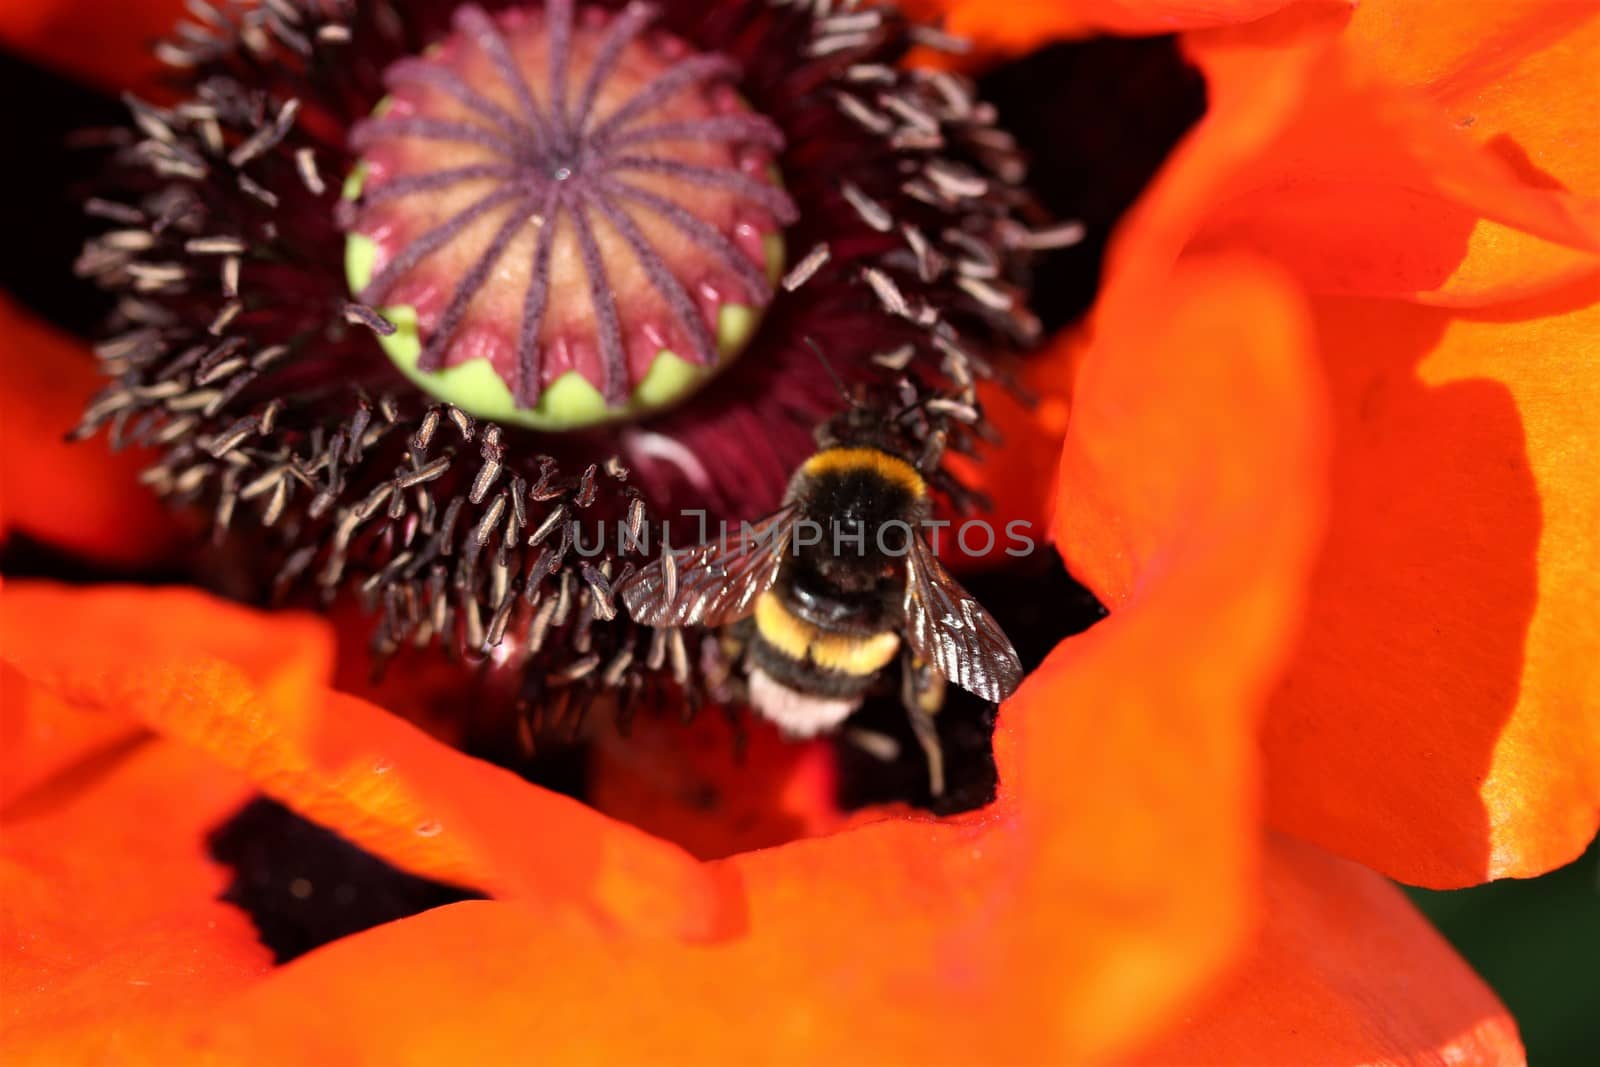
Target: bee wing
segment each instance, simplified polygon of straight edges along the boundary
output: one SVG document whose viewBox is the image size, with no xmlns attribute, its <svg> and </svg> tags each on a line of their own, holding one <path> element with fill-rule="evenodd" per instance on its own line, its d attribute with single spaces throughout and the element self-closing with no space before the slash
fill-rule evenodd
<svg viewBox="0 0 1600 1067">
<path fill-rule="evenodd" d="M 906 563 L 906 590 L 903 604 L 908 645 L 920 657 L 933 665 L 950 681 L 988 701 L 998 703 L 1013 692 L 1024 674 L 1017 654 L 997 622 L 943 569 L 921 537 L 913 537 Z"/>
<path fill-rule="evenodd" d="M 790 505 L 724 541 L 712 541 L 653 561 L 622 584 L 617 591 L 635 622 L 654 627 L 697 625 L 715 627 L 741 619 L 753 611 L 756 598 L 773 585 L 792 536 L 797 507 Z"/>
</svg>

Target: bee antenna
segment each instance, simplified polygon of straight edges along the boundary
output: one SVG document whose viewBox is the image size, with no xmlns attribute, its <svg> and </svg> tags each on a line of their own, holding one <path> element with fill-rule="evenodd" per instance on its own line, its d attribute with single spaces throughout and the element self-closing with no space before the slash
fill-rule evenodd
<svg viewBox="0 0 1600 1067">
<path fill-rule="evenodd" d="M 851 395 L 840 377 L 829 362 L 820 346 L 809 335 L 802 338 L 803 342 L 812 349 L 830 379 L 836 387 L 842 398 L 854 409 L 859 406 Z"/>
<path fill-rule="evenodd" d="M 907 406 L 894 416 L 895 423 L 899 423 L 911 415 L 916 413 L 925 407 L 934 397 L 931 394 L 923 397 L 914 403 Z"/>
</svg>

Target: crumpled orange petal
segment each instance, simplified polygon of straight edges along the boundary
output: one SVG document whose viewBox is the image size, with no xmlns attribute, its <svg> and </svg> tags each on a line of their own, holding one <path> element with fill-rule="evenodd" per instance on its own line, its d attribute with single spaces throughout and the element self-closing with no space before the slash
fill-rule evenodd
<svg viewBox="0 0 1600 1067">
<path fill-rule="evenodd" d="M 1460 4 L 1439 0 L 1422 3 L 1379 0 L 1359 6 L 1346 34 L 1353 46 L 1388 77 L 1422 90 L 1461 132 L 1510 164 L 1532 184 L 1560 187 L 1588 197 L 1600 196 L 1600 112 L 1594 105 L 1593 66 L 1600 49 L 1600 10 L 1592 4 L 1562 0 L 1535 0 L 1511 4 Z M 1519 272 L 1532 281 L 1559 274 L 1564 263 L 1580 274 L 1588 259 L 1516 229 L 1480 219 L 1468 237 L 1469 255 L 1457 270 L 1451 286 L 1465 292 L 1491 290 Z"/>
<path fill-rule="evenodd" d="M 1041 47 L 1054 40 L 1102 32 L 1132 35 L 1161 34 L 1252 21 L 1294 4 L 1299 0 L 1023 0 L 1001 4 L 984 0 L 906 0 L 900 5 L 917 17 L 942 21 L 943 28 L 967 40 L 986 53 L 1015 54 Z"/>
<path fill-rule="evenodd" d="M 1270 817 L 1277 825 L 1413 883 L 1446 886 L 1541 873 L 1577 857 L 1600 825 L 1600 549 L 1600 286 L 1585 284 L 1541 301 L 1480 312 L 1453 312 L 1379 301 L 1329 300 L 1318 303 L 1319 336 L 1337 413 L 1333 517 L 1313 588 L 1308 632 L 1264 732 Z"/>
<path fill-rule="evenodd" d="M 1558 272 L 1533 279 L 1544 301 L 1453 312 L 1379 301 L 1318 301 L 1319 349 L 1332 385 L 1338 425 L 1332 523 L 1311 604 L 1304 652 L 1266 724 L 1270 814 L 1277 824 L 1406 880 L 1433 885 L 1465 885 L 1498 875 L 1538 873 L 1574 857 L 1595 827 L 1595 678 L 1578 649 L 1594 647 L 1593 575 L 1594 479 L 1592 399 L 1596 387 L 1594 325 L 1581 308 L 1593 300 L 1591 279 L 1554 287 Z M 1265 160 L 1299 197 L 1323 179 L 1283 165 L 1286 144 L 1325 172 L 1343 159 L 1332 146 L 1351 124 L 1323 106 L 1362 85 L 1350 104 L 1381 102 L 1388 92 L 1368 74 L 1340 89 L 1342 74 L 1359 74 L 1327 23 L 1281 18 L 1242 30 L 1192 36 L 1187 45 L 1208 71 L 1211 108 L 1128 219 L 1114 246 L 1099 315 L 1136 314 L 1178 257 L 1228 247 L 1271 251 L 1306 278 L 1308 262 L 1340 262 L 1352 247 L 1345 237 L 1329 241 L 1328 221 L 1283 210 L 1284 196 L 1259 182 Z M 1408 144 L 1409 157 L 1353 151 L 1345 163 L 1371 193 L 1390 165 L 1445 167 L 1425 199 L 1448 195 L 1462 205 L 1483 193 L 1498 164 L 1451 170 L 1463 157 L 1434 138 Z M 1588 209 L 1568 196 L 1529 186 L 1516 196 L 1519 224 L 1581 223 Z M 1107 551 L 1081 558 L 1078 573 L 1097 589 L 1125 581 L 1128 564 L 1115 551 L 1130 541 L 1112 526 L 1099 533 Z M 1394 135 L 1422 114 L 1415 98 L 1391 113 Z M 1504 275 L 1478 297 L 1520 293 L 1525 281 Z M 1407 224 L 1396 235 L 1428 247 L 1430 229 Z M 1150 522 L 1134 501 L 1124 520 L 1137 529 Z M 1217 201 L 1234 204 L 1220 229 L 1211 210 Z M 1300 129 L 1306 114 L 1326 115 L 1327 124 Z"/>
<path fill-rule="evenodd" d="M 0 538 L 13 529 L 60 548 L 115 565 L 150 561 L 172 545 L 175 527 L 165 508 L 136 478 L 146 458 L 133 451 L 111 454 L 102 437 L 73 445 L 64 438 L 78 422 L 87 402 L 105 383 L 78 345 L 37 321 L 0 292 L 0 331 L 5 347 L 0 363 L 0 403 L 6 414 L 0 421 Z"/>
<path fill-rule="evenodd" d="M 1235 976 L 1154 1047 L 1146 1048 L 1135 1063 L 1151 1065 L 1342 1064 L 1431 1067 L 1442 1063 L 1489 1067 L 1521 1065 L 1525 1059 L 1515 1023 L 1494 995 L 1393 885 L 1374 873 L 1289 838 L 1271 838 L 1263 872 L 1266 920 L 1254 949 Z"/>
<path fill-rule="evenodd" d="M 1445 0 L 1369 0 L 1357 7 L 1345 35 L 1350 44 L 1389 79 L 1421 89 L 1473 140 L 1520 162 L 1529 177 L 1541 176 L 1581 195 L 1600 195 L 1600 154 L 1593 151 L 1600 124 L 1593 97 L 1593 61 L 1600 44 L 1600 11 L 1594 4 L 1569 0 L 1521 0 L 1517 3 L 1460 4 Z"/>
<path fill-rule="evenodd" d="M 288 965 L 194 1031 L 188 1047 L 222 1063 L 287 1062 L 366 1064 L 423 1064 L 447 1062 L 847 1063 L 1023 1063 L 1094 1062 L 1062 1054 L 1019 1015 L 995 1019 L 980 975 L 960 969 L 968 949 L 958 934 L 937 930 L 885 967 L 859 935 L 843 946 L 827 922 L 781 943 L 702 947 L 620 940 L 590 927 L 549 919 L 514 905 L 468 901 L 357 935 Z M 1298 843 L 1275 838 L 1266 852 L 1267 923 L 1238 974 L 1135 1062 L 1150 1064 L 1469 1064 L 1475 1067 L 1513 1067 L 1524 1060 L 1514 1024 L 1493 995 L 1393 886 L 1377 875 Z M 964 987 L 964 1007 L 951 1015 L 921 998 L 927 968 L 945 968 L 947 982 Z M 1033 999 L 1070 1006 L 1072 989 L 1033 987 Z M 772 898 L 771 908 L 815 909 L 805 892 Z M 812 987 L 817 955 L 832 963 L 829 986 Z M 307 1026 L 308 1003 L 340 1025 Z M 964 1041 L 967 1032 L 986 1023 L 988 1040 Z"/>
<path fill-rule="evenodd" d="M 1323 401 L 1316 378 L 1308 306 L 1282 272 L 1261 260 L 1196 256 L 1183 260 L 1165 284 L 1146 289 L 1142 300 L 1121 302 L 1095 319 L 1096 338 L 1080 375 L 1062 467 L 1056 534 L 1070 570 L 1080 575 L 1113 613 L 1138 599 L 1150 569 L 1164 565 L 1178 544 L 1199 553 L 1193 542 L 1206 528 L 1194 520 L 1198 503 L 1245 497 L 1266 468 L 1287 495 L 1267 509 L 1281 512 L 1291 545 L 1302 546 L 1312 533 L 1289 524 L 1315 527 L 1323 506 Z M 1220 532 L 1211 551 L 1221 552 L 1236 533 L 1270 546 L 1286 539 L 1246 524 Z M 1225 457 L 1195 454 L 1196 440 L 1226 440 L 1233 450 Z M 1287 396 L 1299 405 L 1292 431 L 1270 407 Z M 1261 435 L 1271 438 L 1272 448 L 1261 448 Z"/>
<path fill-rule="evenodd" d="M 598 814 L 578 801 L 532 787 L 514 774 L 442 746 L 417 729 L 358 699 L 332 694 L 311 735 L 297 741 L 263 731 L 246 759 L 265 790 L 293 808 L 397 865 L 443 880 L 473 885 L 501 897 L 535 900 L 552 909 L 560 906 L 593 908 L 610 922 L 629 929 L 688 938 L 724 937 L 742 923 L 736 881 L 697 863 L 677 847 Z"/>
<path fill-rule="evenodd" d="M 1120 960 L 1122 984 L 1064 1010 L 1116 1016 L 1170 979 L 1176 947 L 1196 937 L 1194 926 L 1236 929 L 1244 920 L 1235 901 L 1251 894 L 1255 764 L 1250 736 L 1290 643 L 1322 514 L 1323 412 L 1309 358 L 1310 330 L 1300 300 L 1281 274 L 1241 259 L 1187 263 L 1134 314 L 1102 317 L 1080 375 L 1062 467 L 1056 531 L 1062 555 L 1112 610 L 1109 619 L 1059 649 L 1014 700 L 1032 708 L 1025 736 L 1002 731 L 996 753 L 1026 762 L 1001 780 L 1027 811 L 1048 811 L 1065 825 L 1050 837 L 1061 864 L 1097 868 L 1132 886 L 1160 878 L 1174 857 L 1140 845 L 1179 831 L 1185 855 L 1204 854 L 1211 873 L 1187 884 L 1211 889 L 1168 901 L 1126 902 L 1122 921 L 1067 930 L 1067 912 L 1061 912 L 1062 933 Z M 1143 623 L 1144 636 L 1120 647 L 1106 671 L 1120 683 L 1097 692 L 1081 683 L 1079 662 Z M 1140 801 L 1119 809 L 1094 802 L 1096 796 L 1117 796 L 1137 766 Z M 1048 783 L 1064 773 L 1062 753 L 1072 753 L 1072 779 L 1084 796 Z M 1274 449 L 1258 448 L 1260 433 L 1272 436 Z M 1240 656 L 1253 665 L 1247 673 L 1236 670 Z"/>
<path fill-rule="evenodd" d="M 89 2 L 85 0 L 7 0 L 0 8 L 0 46 L 108 89 L 139 89 L 153 84 L 162 68 L 150 52 L 153 43 L 169 34 L 184 11 L 183 0 L 114 0 L 110 2 Z"/>
<path fill-rule="evenodd" d="M 205 855 L 205 834 L 243 805 L 254 791 L 250 783 L 177 744 L 145 737 L 93 755 L 0 808 L 0 1045 L 6 1063 L 161 1063 L 145 1055 L 162 1043 L 174 1020 L 202 1014 L 270 970 L 273 961 L 245 914 L 217 899 L 227 882 L 226 872 Z M 13 675 L 6 680 L 4 716 L 9 720 L 34 684 Z"/>
<path fill-rule="evenodd" d="M 107 716 L 69 704 L 48 688 L 34 685 L 9 662 L 0 657 L 0 810 L 95 756 L 110 759 L 143 739 L 146 732 L 138 723 L 118 716 Z"/>
<path fill-rule="evenodd" d="M 27 579 L 0 585 L 0 657 L 68 703 L 105 714 L 152 724 L 210 714 L 215 705 L 231 710 L 251 700 L 270 706 L 273 713 L 309 718 L 318 686 L 330 670 L 333 638 L 321 621 L 309 615 L 285 614 L 269 616 L 186 587 L 157 588 L 109 585 L 74 587 Z M 218 746 L 223 737 L 206 742 Z"/>
<path fill-rule="evenodd" d="M 734 887 L 672 846 L 605 819 L 575 801 L 531 787 L 511 773 L 459 754 L 369 703 L 325 689 L 333 651 L 325 622 L 308 616 L 265 615 L 188 590 L 103 587 L 81 591 L 35 582 L 10 582 L 0 589 L 0 657 L 68 703 L 138 720 L 160 734 L 190 744 L 254 781 L 263 792 L 392 863 L 432 878 L 476 886 L 494 894 L 595 908 L 620 924 L 704 937 L 724 932 L 739 922 Z M 551 863 L 546 848 L 560 851 L 561 863 Z"/>
<path fill-rule="evenodd" d="M 1307 26 L 1280 19 L 1246 29 L 1191 35 L 1185 48 L 1206 73 L 1213 108 L 1203 127 L 1225 124 L 1238 96 L 1260 96 L 1262 70 L 1274 72 L 1281 115 L 1249 157 L 1236 160 L 1208 196 L 1192 242 L 1198 247 L 1253 248 L 1289 265 L 1316 292 L 1410 297 L 1447 305 L 1474 305 L 1538 293 L 1600 269 L 1600 203 L 1563 190 L 1518 166 L 1518 130 L 1502 131 L 1494 144 L 1480 148 L 1445 108 L 1384 76 L 1378 63 L 1313 19 Z M 1265 55 L 1267 42 L 1302 54 L 1291 78 L 1284 78 L 1284 55 Z"/>
<path fill-rule="evenodd" d="M 1250 249 L 1289 265 L 1313 291 L 1402 297 L 1449 305 L 1473 306 L 1548 291 L 1600 269 L 1600 204 L 1527 176 L 1503 155 L 1476 145 L 1438 105 L 1384 77 L 1377 64 L 1339 36 L 1341 22 L 1313 9 L 1296 10 L 1246 27 L 1187 35 L 1183 46 L 1207 78 L 1208 110 L 1122 225 L 1110 254 L 1108 275 L 1144 271 L 1158 278 L 1184 248 Z M 1145 286 L 1132 283 L 1124 291 L 1137 295 Z"/>
</svg>

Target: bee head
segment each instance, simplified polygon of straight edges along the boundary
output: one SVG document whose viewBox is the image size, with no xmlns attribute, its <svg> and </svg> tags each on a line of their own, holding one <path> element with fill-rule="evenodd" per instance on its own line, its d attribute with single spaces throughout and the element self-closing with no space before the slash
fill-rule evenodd
<svg viewBox="0 0 1600 1067">
<path fill-rule="evenodd" d="M 849 406 L 817 427 L 814 438 L 819 449 L 843 447 L 870 447 L 904 459 L 925 475 L 931 474 L 941 461 L 949 431 L 948 418 L 937 411 L 933 402 L 941 400 L 941 394 L 925 391 L 908 379 L 903 378 L 889 389 L 858 386 L 844 394 Z"/>
</svg>

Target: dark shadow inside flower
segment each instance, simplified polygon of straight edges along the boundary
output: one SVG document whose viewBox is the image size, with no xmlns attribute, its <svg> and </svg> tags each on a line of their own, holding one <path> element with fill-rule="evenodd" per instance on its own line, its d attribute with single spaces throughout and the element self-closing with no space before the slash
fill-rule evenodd
<svg viewBox="0 0 1600 1067">
<path fill-rule="evenodd" d="M 1468 869 L 1487 869 L 1494 825 L 1479 789 L 1520 697 L 1524 648 L 1537 596 L 1537 557 L 1543 520 L 1518 407 L 1506 385 L 1450 365 L 1448 332 L 1470 328 L 1474 315 L 1378 301 L 1326 300 L 1316 323 L 1323 350 L 1343 354 L 1325 365 L 1337 418 L 1328 540 L 1313 578 L 1306 633 L 1264 726 L 1269 814 L 1284 828 L 1319 833 L 1334 846 L 1361 856 L 1361 836 L 1384 811 L 1411 812 L 1408 823 L 1387 822 L 1398 837 L 1388 847 L 1426 852 L 1449 840 L 1454 853 L 1439 860 Z M 1317 782 L 1326 775 L 1361 785 L 1323 796 Z M 1430 759 L 1443 758 L 1463 770 L 1435 778 L 1424 773 Z M 1441 823 L 1459 828 L 1443 839 L 1432 831 Z"/>
<path fill-rule="evenodd" d="M 1051 45 L 987 72 L 981 81 L 982 93 L 998 107 L 1002 125 L 1015 136 L 1030 160 L 1030 187 L 1054 216 L 1082 220 L 1086 238 L 1075 246 L 1046 254 L 1037 265 L 1032 306 L 1050 332 L 1086 313 L 1097 294 L 1105 249 L 1117 220 L 1129 209 L 1179 140 L 1206 111 L 1205 85 L 1201 74 L 1181 57 L 1173 37 L 1102 38 Z"/>
<path fill-rule="evenodd" d="M 247 913 L 279 965 L 335 940 L 431 909 L 467 900 L 487 899 L 482 892 L 421 878 L 398 869 L 269 799 L 258 797 L 212 831 L 207 843 L 211 857 L 231 870 L 232 877 L 221 899 Z"/>
<path fill-rule="evenodd" d="M 147 563 L 107 564 L 96 562 L 47 544 L 24 533 L 9 533 L 0 549 L 0 573 L 8 579 L 40 578 L 75 585 L 88 585 L 111 582 L 132 582 L 155 585 L 190 583 L 193 579 L 188 568 L 175 563 L 169 566 L 153 567 Z"/>
<path fill-rule="evenodd" d="M 74 147 L 73 131 L 113 127 L 124 121 L 125 111 L 116 100 L 0 51 L 0 92 L 8 100 L 33 102 L 35 106 L 6 108 L 0 115 L 0 140 L 14 164 L 6 169 L 6 235 L 12 253 L 0 258 L 0 286 L 56 327 L 84 336 L 98 333 L 113 303 L 107 294 L 74 277 L 72 263 L 83 243 L 97 228 L 82 210 L 97 165 L 83 147 Z"/>
</svg>

